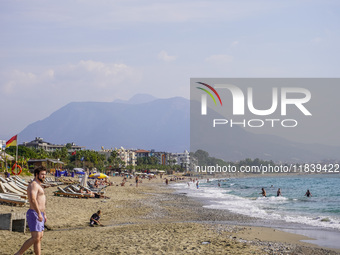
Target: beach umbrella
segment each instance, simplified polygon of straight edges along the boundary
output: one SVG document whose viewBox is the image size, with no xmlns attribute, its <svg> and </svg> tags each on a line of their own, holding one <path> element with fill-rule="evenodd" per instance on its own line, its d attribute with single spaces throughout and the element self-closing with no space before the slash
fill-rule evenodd
<svg viewBox="0 0 340 255">
<path fill-rule="evenodd" d="M 101 173 L 95 173 L 88 176 L 91 178 L 95 178 L 102 179 L 107 178 L 109 177 L 105 174 Z"/>
</svg>

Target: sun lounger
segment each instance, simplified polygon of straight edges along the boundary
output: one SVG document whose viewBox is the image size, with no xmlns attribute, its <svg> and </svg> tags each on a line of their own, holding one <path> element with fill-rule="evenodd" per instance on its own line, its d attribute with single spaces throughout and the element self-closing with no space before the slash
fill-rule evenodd
<svg viewBox="0 0 340 255">
<path fill-rule="evenodd" d="M 25 195 L 27 195 L 27 190 L 24 190 L 17 186 L 15 182 L 11 181 L 6 183 L 14 189 Z"/>
<path fill-rule="evenodd" d="M 0 182 L 4 183 L 8 183 L 7 182 L 3 177 L 0 177 Z"/>
<path fill-rule="evenodd" d="M 26 186 L 27 186 L 30 184 L 28 183 L 22 179 L 17 176 L 13 176 L 14 180 L 15 179 L 22 184 Z"/>
<path fill-rule="evenodd" d="M 20 194 L 16 193 L 14 193 L 8 190 L 6 185 L 4 184 L 6 183 L 1 183 L 0 181 L 0 193 L 3 194 L 15 195 L 20 197 L 24 199 L 27 199 L 27 195 Z"/>
<path fill-rule="evenodd" d="M 15 181 L 16 185 L 22 189 L 26 191 L 27 191 L 28 186 L 26 186 L 17 181 Z"/>
<path fill-rule="evenodd" d="M 43 184 L 48 185 L 50 187 L 54 187 L 58 185 L 59 184 L 53 183 L 55 182 L 50 182 L 46 181 L 46 178 Z"/>
<path fill-rule="evenodd" d="M 20 196 L 13 194 L 0 193 L 0 196 L 3 198 L 7 198 L 15 200 L 23 201 L 27 202 L 27 200 L 20 197 Z"/>
<path fill-rule="evenodd" d="M 74 191 L 79 193 L 80 192 L 80 188 L 76 187 L 78 186 L 72 185 L 71 186 L 71 187 Z"/>
<path fill-rule="evenodd" d="M 60 187 L 56 187 L 59 189 L 53 193 L 55 194 L 53 195 L 59 196 L 74 197 L 80 198 L 85 196 L 82 195 L 84 194 L 78 193 L 74 193 L 65 191 L 65 190 Z"/>
<path fill-rule="evenodd" d="M 87 191 L 99 194 L 103 194 L 106 192 L 102 191 L 102 189 L 98 189 L 94 188 L 92 189 L 85 187 L 81 185 L 79 185 L 79 186 Z"/>
<path fill-rule="evenodd" d="M 60 185 L 65 184 L 63 182 L 55 181 L 53 181 L 51 177 L 46 177 L 45 180 L 46 183 L 51 184 Z"/>
<path fill-rule="evenodd" d="M 4 187 L 9 193 L 13 193 L 19 195 L 26 195 L 28 194 L 23 194 L 25 193 L 19 191 L 14 188 L 8 183 L 3 183 L 1 184 L 3 188 Z"/>
<path fill-rule="evenodd" d="M 8 203 L 8 204 L 24 206 L 27 202 L 27 200 L 22 199 L 19 197 L 10 196 L 2 193 L 0 193 L 0 202 L 4 203 Z"/>
<path fill-rule="evenodd" d="M 66 187 L 65 190 L 70 192 L 74 194 L 82 194 L 85 198 L 89 198 L 94 197 L 94 194 L 92 193 L 93 194 L 89 193 L 83 193 L 77 192 L 72 189 L 74 187 L 72 187 L 73 185 Z"/>
</svg>

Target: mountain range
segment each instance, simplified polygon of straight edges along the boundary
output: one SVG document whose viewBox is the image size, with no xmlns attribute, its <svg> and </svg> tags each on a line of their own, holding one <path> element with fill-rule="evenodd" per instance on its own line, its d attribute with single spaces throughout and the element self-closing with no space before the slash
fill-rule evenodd
<svg viewBox="0 0 340 255">
<path fill-rule="evenodd" d="M 113 102 L 76 102 L 70 103 L 56 111 L 46 118 L 28 125 L 20 134 L 20 141 L 30 141 L 37 137 L 41 137 L 46 141 L 58 144 L 64 144 L 69 142 L 73 142 L 78 145 L 84 146 L 88 149 L 92 149 L 99 150 L 101 147 L 108 148 L 122 147 L 127 148 L 153 149 L 160 151 L 182 152 L 189 149 L 189 127 L 190 123 L 189 118 L 189 100 L 178 97 L 166 99 L 158 99 L 148 95 L 139 94 L 133 97 L 128 101 L 117 100 Z"/>
<path fill-rule="evenodd" d="M 59 109 L 46 118 L 29 125 L 19 133 L 21 141 L 30 141 L 37 137 L 42 137 L 45 141 L 57 144 L 64 144 L 72 142 L 78 145 L 84 146 L 88 149 L 112 148 L 119 147 L 174 152 L 182 152 L 186 150 L 196 151 L 198 149 L 202 149 L 208 152 L 212 156 L 228 161 L 235 161 L 247 158 L 257 158 L 274 161 L 307 163 L 323 160 L 340 160 L 340 147 L 321 145 L 310 145 L 293 142 L 277 136 L 269 135 L 261 135 L 250 133 L 239 127 L 232 128 L 227 132 L 218 129 L 214 130 L 216 136 L 221 138 L 215 141 L 206 136 L 202 136 L 202 132 L 207 132 L 210 128 L 204 125 L 190 130 L 190 118 L 191 116 L 191 126 L 199 116 L 190 115 L 190 100 L 180 97 L 159 99 L 149 95 L 139 94 L 128 100 L 116 100 L 112 102 L 72 102 Z M 215 118 L 222 118 L 217 113 L 213 113 Z"/>
</svg>

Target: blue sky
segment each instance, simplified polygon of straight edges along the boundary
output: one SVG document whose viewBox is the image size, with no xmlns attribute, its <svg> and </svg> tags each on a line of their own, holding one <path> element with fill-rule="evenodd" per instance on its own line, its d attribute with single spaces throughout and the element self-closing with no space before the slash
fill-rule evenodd
<svg viewBox="0 0 340 255">
<path fill-rule="evenodd" d="M 0 101 L 2 105 L 0 139 L 6 140 L 33 122 L 44 118 L 67 103 L 77 101 L 112 101 L 116 99 L 128 99 L 137 93 L 147 93 L 160 98 L 179 96 L 189 98 L 189 78 L 194 77 L 339 77 L 340 41 L 339 33 L 340 29 L 339 1 L 316 0 L 304 1 L 300 0 L 289 1 L 242 0 L 236 1 L 190 1 L 186 0 L 158 1 L 71 0 L 67 1 L 17 0 L 1 0 L 0 6 Z"/>
</svg>

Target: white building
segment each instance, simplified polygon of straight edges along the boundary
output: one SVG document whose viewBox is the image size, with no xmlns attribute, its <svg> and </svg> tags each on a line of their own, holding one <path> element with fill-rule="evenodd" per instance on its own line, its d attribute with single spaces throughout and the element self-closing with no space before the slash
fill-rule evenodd
<svg viewBox="0 0 340 255">
<path fill-rule="evenodd" d="M 136 152 L 134 150 L 126 149 L 125 149 L 122 147 L 118 149 L 117 148 L 113 149 L 104 149 L 102 146 L 102 150 L 99 151 L 99 153 L 105 155 L 106 159 L 108 159 L 111 155 L 112 152 L 115 151 L 117 152 L 117 157 L 121 159 L 124 163 L 124 165 L 125 167 L 130 166 L 136 166 L 137 160 Z"/>
<path fill-rule="evenodd" d="M 174 153 L 172 154 L 172 158 L 176 160 L 176 165 L 180 165 L 185 171 L 189 171 L 190 165 L 190 155 L 188 151 L 186 150 L 182 153 Z"/>
</svg>

